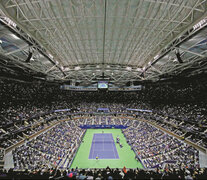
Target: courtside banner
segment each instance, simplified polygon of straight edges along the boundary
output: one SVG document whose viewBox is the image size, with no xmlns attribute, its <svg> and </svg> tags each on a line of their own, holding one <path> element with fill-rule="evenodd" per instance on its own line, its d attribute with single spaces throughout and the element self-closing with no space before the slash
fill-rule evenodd
<svg viewBox="0 0 207 180">
<path fill-rule="evenodd" d="M 150 110 L 138 109 L 132 109 L 128 108 L 125 110 L 131 111 L 144 112 L 153 112 Z"/>
<path fill-rule="evenodd" d="M 86 129 L 109 129 L 113 128 L 118 129 L 124 129 L 128 128 L 128 126 L 120 125 L 82 125 L 78 127 L 81 127 L 79 128 Z"/>
<path fill-rule="evenodd" d="M 70 111 L 72 109 L 60 109 L 58 110 L 54 110 L 54 112 L 59 112 Z"/>
</svg>

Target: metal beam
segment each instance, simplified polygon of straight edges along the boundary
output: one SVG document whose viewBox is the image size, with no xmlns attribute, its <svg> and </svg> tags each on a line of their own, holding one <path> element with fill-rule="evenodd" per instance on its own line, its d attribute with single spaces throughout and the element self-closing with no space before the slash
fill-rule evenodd
<svg viewBox="0 0 207 180">
<path fill-rule="evenodd" d="M 204 55 L 194 52 L 191 51 L 187 49 L 180 47 L 176 47 L 176 49 L 179 49 L 185 52 L 187 52 L 195 55 L 203 58 L 206 57 Z"/>
<path fill-rule="evenodd" d="M 26 45 L 18 49 L 11 51 L 7 53 L 4 54 L 6 55 L 11 55 L 18 52 L 23 51 L 23 50 L 28 48 L 29 46 L 30 45 Z"/>
</svg>

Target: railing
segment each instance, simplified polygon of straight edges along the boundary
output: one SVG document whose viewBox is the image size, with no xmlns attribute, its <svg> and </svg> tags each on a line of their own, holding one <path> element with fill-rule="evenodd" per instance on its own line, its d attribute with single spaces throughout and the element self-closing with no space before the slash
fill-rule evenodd
<svg viewBox="0 0 207 180">
<path fill-rule="evenodd" d="M 5 150 L 2 148 L 0 148 L 0 169 L 4 167 L 4 162 Z"/>
</svg>

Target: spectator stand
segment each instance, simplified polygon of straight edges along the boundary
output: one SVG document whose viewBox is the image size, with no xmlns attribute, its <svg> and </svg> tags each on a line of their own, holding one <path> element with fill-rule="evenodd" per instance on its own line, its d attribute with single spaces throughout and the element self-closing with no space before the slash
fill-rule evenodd
<svg viewBox="0 0 207 180">
<path fill-rule="evenodd" d="M 193 146 L 201 151 L 205 153 L 207 153 L 207 149 L 189 140 L 184 138 L 183 136 L 179 136 L 178 134 L 174 133 L 169 130 L 168 130 L 165 128 L 164 128 L 156 123 L 157 122 L 153 120 L 149 120 L 147 117 L 147 120 L 142 118 L 142 119 L 138 117 L 136 119 L 139 120 L 149 123 L 154 126 L 171 135 Z M 136 118 L 134 118 L 132 113 L 127 114 L 125 113 L 125 114 L 130 116 L 127 116 L 128 119 L 133 120 L 135 119 Z M 114 118 L 119 118 L 123 119 L 127 117 L 124 116 L 108 116 Z M 85 116 L 84 115 L 88 114 L 86 113 L 84 113 L 83 116 L 82 115 L 81 117 L 82 119 L 87 118 L 89 117 Z M 77 114 L 76 117 L 77 118 L 78 118 Z"/>
<path fill-rule="evenodd" d="M 73 162 L 79 148 L 85 135 L 86 131 L 83 132 L 85 133 L 83 133 L 78 141 L 79 144 L 76 145 L 78 145 L 76 150 L 75 151 L 74 155 L 73 155 L 72 159 L 68 165 L 68 168 L 70 168 Z"/>
<path fill-rule="evenodd" d="M 141 162 L 142 165 L 145 169 L 146 167 L 141 158 L 136 151 L 131 145 L 132 144 L 128 143 L 131 147 L 131 148 L 134 152 L 136 155 L 135 159 L 136 158 L 139 162 Z M 122 133 L 123 133 L 125 138 L 127 139 L 127 138 L 124 132 L 123 131 L 122 129 Z"/>
<path fill-rule="evenodd" d="M 114 125 L 130 124 L 128 125 L 132 126 L 133 124 L 137 124 L 137 123 L 134 123 L 138 120 L 135 120 L 133 116 L 131 117 L 127 117 L 127 120 L 125 116 L 121 117 L 117 116 L 116 117 L 112 116 L 110 116 L 110 118 L 107 118 L 108 119 L 113 118 L 114 118 Z M 80 126 L 80 122 L 79 119 L 93 119 L 97 116 L 80 116 L 80 113 L 78 117 L 75 112 L 71 114 L 75 116 L 76 117 L 72 119 L 74 120 L 70 120 L 66 123 L 69 124 L 69 127 L 75 126 Z M 162 130 L 163 131 L 167 132 L 169 134 L 176 136 L 176 138 L 180 138 L 182 141 L 182 137 L 177 136 L 173 134 L 169 131 L 168 131 L 162 127 L 159 126 L 154 123 L 154 125 L 151 121 L 147 120 L 140 120 L 139 118 L 138 122 L 140 122 L 141 121 L 146 122 L 152 125 L 153 126 L 157 127 L 157 128 Z M 98 124 L 102 125 L 102 122 L 100 121 L 105 121 L 106 124 L 106 122 L 106 118 L 99 118 L 97 121 Z M 59 120 L 55 122 L 57 123 L 66 121 L 68 120 L 64 119 L 59 118 L 63 115 L 60 115 L 58 119 Z M 72 155 L 72 159 L 74 158 L 76 153 L 79 146 L 79 142 L 77 142 L 76 145 L 77 145 L 77 149 L 73 152 L 75 152 L 73 156 Z M 161 166 L 164 166 L 166 164 L 170 164 L 170 162 L 166 161 L 162 163 Z M 42 129 L 40 133 L 46 131 L 46 129 Z M 88 121 L 88 123 L 91 122 L 91 123 L 94 121 Z M 157 166 L 153 167 L 156 168 Z M 83 114 L 86 115 L 86 113 Z M 66 117 L 68 116 L 63 116 Z M 140 124 L 138 123 L 138 125 L 137 126 Z"/>
<path fill-rule="evenodd" d="M 48 126 L 43 129 L 42 129 L 39 131 L 29 136 L 25 135 L 23 139 L 17 143 L 5 149 L 5 153 L 7 153 L 17 147 L 21 145 L 27 141 L 32 139 L 44 132 L 45 132 L 50 129 L 54 127 L 55 126 L 61 122 L 58 121 L 53 123 L 52 123 Z"/>
<path fill-rule="evenodd" d="M 179 139 L 190 145 L 203 152 L 207 154 L 207 149 L 203 147 L 198 145 L 198 144 L 191 142 L 193 141 L 187 140 L 182 136 L 180 136 L 164 128 L 159 125 L 157 125 L 155 121 L 151 121 L 143 119 L 139 119 L 145 122 L 147 122 L 152 125 L 169 134 L 177 138 L 178 139 Z"/>
</svg>

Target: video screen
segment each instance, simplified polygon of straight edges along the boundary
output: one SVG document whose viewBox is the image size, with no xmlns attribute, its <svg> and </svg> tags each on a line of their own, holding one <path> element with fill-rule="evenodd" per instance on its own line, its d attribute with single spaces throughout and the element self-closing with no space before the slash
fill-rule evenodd
<svg viewBox="0 0 207 180">
<path fill-rule="evenodd" d="M 103 81 L 99 81 L 101 82 L 98 82 L 98 89 L 108 89 L 108 82 Z"/>
</svg>

